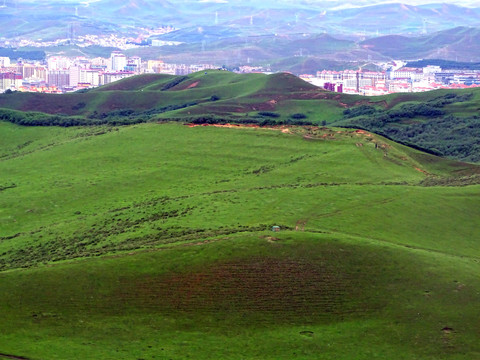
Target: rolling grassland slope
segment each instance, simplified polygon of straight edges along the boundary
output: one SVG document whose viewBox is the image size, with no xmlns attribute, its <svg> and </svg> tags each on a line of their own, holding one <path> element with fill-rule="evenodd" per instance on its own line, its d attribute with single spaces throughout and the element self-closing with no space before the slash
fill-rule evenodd
<svg viewBox="0 0 480 360">
<path fill-rule="evenodd" d="M 472 359 L 480 356 L 478 317 L 480 289 L 479 166 L 445 159 L 414 150 L 367 131 L 313 126 L 230 127 L 148 123 L 125 126 L 55 127 L 28 127 L 0 121 L 0 354 L 35 359 Z M 82 111 L 94 111 L 112 91 L 123 92 L 121 83 L 76 96 L 93 96 Z M 167 89 L 172 99 L 186 91 L 197 91 L 207 98 L 213 95 L 193 77 L 180 86 L 199 86 L 176 92 Z M 254 85 L 240 84 L 235 91 L 250 94 Z M 153 82 L 149 91 L 139 79 L 138 91 L 158 93 Z M 258 76 L 261 83 L 273 78 Z M 270 231 L 276 224 L 282 231 Z"/>
</svg>

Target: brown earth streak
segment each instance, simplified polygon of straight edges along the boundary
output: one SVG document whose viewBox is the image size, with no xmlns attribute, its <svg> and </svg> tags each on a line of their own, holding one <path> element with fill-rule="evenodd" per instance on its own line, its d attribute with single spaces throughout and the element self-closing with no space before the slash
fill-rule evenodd
<svg viewBox="0 0 480 360">
<path fill-rule="evenodd" d="M 153 311 L 179 311 L 183 313 L 229 313 L 254 314 L 262 313 L 277 314 L 286 320 L 293 321 L 298 317 L 305 319 L 332 318 L 333 313 L 341 318 L 346 314 L 365 313 L 364 304 L 360 305 L 361 301 L 353 305 L 348 302 L 356 291 L 355 275 L 342 273 L 331 260 L 311 261 L 300 259 L 274 259 L 252 258 L 222 263 L 186 273 L 176 273 L 125 280 L 118 295 L 118 299 L 126 305 Z"/>
<path fill-rule="evenodd" d="M 179 91 L 186 90 L 197 87 L 199 85 L 200 81 L 196 81 L 194 82 L 183 82 L 174 87 L 174 91 Z"/>
</svg>

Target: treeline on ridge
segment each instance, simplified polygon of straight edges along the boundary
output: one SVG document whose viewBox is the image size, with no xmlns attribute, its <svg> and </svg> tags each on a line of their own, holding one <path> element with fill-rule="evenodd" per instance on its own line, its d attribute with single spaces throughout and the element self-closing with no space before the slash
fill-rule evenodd
<svg viewBox="0 0 480 360">
<path fill-rule="evenodd" d="M 22 58 L 22 59 L 37 60 L 44 60 L 46 56 L 45 52 L 41 50 L 18 50 L 10 48 L 0 48 L 0 57 L 8 57 L 15 60 Z"/>
<path fill-rule="evenodd" d="M 480 116 L 476 115 L 468 117 L 459 117 L 447 114 L 443 108 L 449 104 L 468 101 L 472 98 L 473 94 L 459 94 L 449 93 L 423 103 L 415 103 L 405 104 L 396 109 L 386 110 L 377 109 L 372 106 L 362 105 L 344 111 L 344 119 L 337 126 L 358 128 L 373 132 L 389 138 L 394 141 L 434 154 L 471 162 L 480 162 L 480 145 L 478 141 L 478 134 L 480 134 Z"/>
<path fill-rule="evenodd" d="M 120 118 L 114 120 L 112 119 L 93 119 L 76 116 L 54 115 L 36 112 L 22 112 L 14 110 L 0 109 L 0 120 L 7 121 L 18 125 L 27 126 L 59 126 L 63 127 L 80 126 L 86 126 L 110 124 L 113 125 L 125 125 L 143 122 L 142 119 Z"/>
<path fill-rule="evenodd" d="M 196 115 L 184 117 L 171 117 L 158 119 L 157 115 L 167 112 L 198 105 L 194 102 L 178 105 L 172 105 L 164 107 L 151 109 L 144 111 L 137 111 L 130 109 L 125 109 L 108 112 L 98 113 L 97 110 L 85 117 L 79 116 L 55 115 L 38 112 L 24 112 L 8 109 L 0 109 L 0 120 L 24 126 L 58 126 L 62 127 L 81 126 L 110 125 L 117 126 L 160 121 L 164 122 L 168 121 L 197 124 L 224 124 L 228 123 L 247 124 L 252 124 L 260 126 L 291 125 L 307 126 L 315 124 L 308 120 L 306 115 L 301 113 L 292 114 L 287 119 L 282 119 L 280 114 L 273 112 L 258 112 L 257 114 L 240 117 L 208 115 Z M 211 101 L 216 101 L 216 97 L 212 97 Z M 84 104 L 76 105 L 81 108 Z"/>
<path fill-rule="evenodd" d="M 440 59 L 427 59 L 425 60 L 420 60 L 416 61 L 408 62 L 406 66 L 408 67 L 421 68 L 429 66 L 429 65 L 434 66 L 439 66 L 443 69 L 449 69 L 456 70 L 454 69 L 463 70 L 480 70 L 480 62 L 460 62 L 448 60 Z"/>
</svg>

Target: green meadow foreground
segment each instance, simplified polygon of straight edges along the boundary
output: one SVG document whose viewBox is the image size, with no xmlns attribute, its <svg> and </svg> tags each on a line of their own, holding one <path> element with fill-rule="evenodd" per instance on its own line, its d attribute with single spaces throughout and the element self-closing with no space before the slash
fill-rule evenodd
<svg viewBox="0 0 480 360">
<path fill-rule="evenodd" d="M 108 126 L 76 128 L 24 127 L 0 121 L 0 354 L 35 359 L 454 359 L 480 359 L 480 235 L 480 166 L 430 156 L 363 131 L 312 127 L 230 128 L 152 123 L 118 127 Z M 281 232 L 269 231 L 274 224 L 280 226 Z"/>
</svg>

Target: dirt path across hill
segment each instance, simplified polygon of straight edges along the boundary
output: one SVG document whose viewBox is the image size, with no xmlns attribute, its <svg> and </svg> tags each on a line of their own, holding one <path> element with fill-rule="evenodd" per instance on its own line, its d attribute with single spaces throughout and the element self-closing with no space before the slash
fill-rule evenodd
<svg viewBox="0 0 480 360">
<path fill-rule="evenodd" d="M 431 175 L 431 174 L 427 172 L 428 171 L 422 169 L 418 167 L 414 167 L 415 169 L 416 170 L 420 172 L 425 174 L 426 175 Z"/>
<path fill-rule="evenodd" d="M 275 130 L 280 131 L 284 133 L 290 133 L 290 130 L 285 126 L 277 126 L 271 127 L 265 126 L 261 126 L 254 124 L 239 125 L 235 124 L 231 124 L 227 123 L 228 124 L 186 124 L 190 127 L 209 126 L 223 128 L 245 129 L 256 129 Z"/>
</svg>

